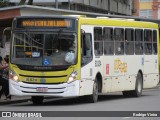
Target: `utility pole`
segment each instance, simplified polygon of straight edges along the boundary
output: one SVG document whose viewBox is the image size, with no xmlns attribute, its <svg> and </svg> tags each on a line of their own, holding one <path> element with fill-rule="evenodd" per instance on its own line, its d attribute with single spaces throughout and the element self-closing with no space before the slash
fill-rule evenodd
<svg viewBox="0 0 160 120">
<path fill-rule="evenodd" d="M 70 11 L 70 0 L 68 0 L 68 8 Z"/>
<path fill-rule="evenodd" d="M 110 0 L 108 0 L 108 14 L 110 14 Z"/>
<path fill-rule="evenodd" d="M 58 0 L 55 0 L 56 4 L 56 8 L 58 9 Z"/>
</svg>

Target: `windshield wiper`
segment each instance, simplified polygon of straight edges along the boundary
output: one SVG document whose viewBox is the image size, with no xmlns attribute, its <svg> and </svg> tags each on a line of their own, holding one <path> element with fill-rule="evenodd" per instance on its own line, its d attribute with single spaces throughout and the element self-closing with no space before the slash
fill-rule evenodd
<svg viewBox="0 0 160 120">
<path fill-rule="evenodd" d="M 56 34 L 53 40 L 54 41 L 58 40 L 63 30 L 62 29 L 59 29 L 58 33 L 57 31 L 57 36 Z"/>
<path fill-rule="evenodd" d="M 53 39 L 52 44 L 52 46 L 55 46 L 53 45 L 54 43 L 54 42 L 58 40 L 63 30 L 61 29 L 59 29 L 59 30 Z M 52 48 L 53 48 L 54 47 L 52 47 Z"/>
<path fill-rule="evenodd" d="M 33 42 L 37 43 L 41 45 L 44 45 L 42 43 L 38 42 L 33 38 L 29 35 L 29 30 L 28 32 L 27 28 L 23 28 L 27 31 L 23 33 L 27 36 L 28 39 L 33 41 Z M 30 43 L 32 46 L 32 42 Z"/>
</svg>

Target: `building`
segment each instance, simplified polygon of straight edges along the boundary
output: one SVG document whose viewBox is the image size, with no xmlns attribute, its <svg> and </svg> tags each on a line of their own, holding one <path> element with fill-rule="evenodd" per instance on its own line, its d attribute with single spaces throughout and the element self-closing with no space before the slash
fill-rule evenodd
<svg viewBox="0 0 160 120">
<path fill-rule="evenodd" d="M 94 7 L 90 5 L 92 4 L 93 6 L 93 3 L 90 2 L 91 0 L 88 0 L 89 4 L 89 5 L 87 5 L 86 0 L 83 1 L 83 4 L 78 3 L 74 3 L 73 4 L 73 0 L 69 0 L 72 2 L 70 5 L 70 9 L 67 8 L 67 3 L 66 5 L 66 9 L 58 9 L 54 7 L 55 2 L 52 6 L 50 2 L 50 7 L 46 7 L 47 5 L 46 3 L 42 8 L 42 2 L 41 4 L 37 2 L 37 6 L 24 5 L 20 6 L 15 6 L 3 8 L 0 9 L 0 46 L 4 45 L 3 44 L 2 40 L 4 35 L 3 33 L 5 33 L 5 37 L 6 35 L 8 42 L 9 43 L 11 32 L 8 30 L 5 32 L 6 28 L 11 27 L 13 19 L 18 16 L 29 16 L 42 15 L 40 16 L 49 15 L 71 15 L 69 14 L 76 15 L 85 15 L 89 17 L 94 17 L 101 16 L 99 17 L 105 16 L 103 17 L 118 18 L 123 18 L 134 19 L 139 21 L 143 20 L 144 21 L 151 21 L 156 22 L 160 25 L 160 21 L 156 20 L 152 20 L 144 18 L 137 17 L 131 16 L 131 12 L 134 12 L 134 9 L 132 9 L 132 4 L 128 5 L 128 7 L 123 7 L 126 5 L 122 3 L 121 4 L 122 0 L 105 0 L 107 4 L 107 5 L 111 5 L 107 7 L 102 9 L 101 7 L 97 5 Z M 4 47 L 0 47 L 0 55 L 4 57 L 5 55 L 9 53 L 9 46 L 8 48 L 7 45 L 3 48 Z M 80 11 L 80 7 L 73 7 L 72 9 L 72 5 L 75 6 L 82 5 L 87 9 L 82 9 L 82 11 Z M 62 4 L 65 6 L 64 3 L 63 3 L 59 3 L 58 8 L 62 8 Z M 18 3 L 19 2 L 15 2 L 11 4 L 17 5 Z M 97 12 L 90 12 L 92 8 L 93 9 Z M 128 13 L 127 11 L 126 13 L 126 9 L 129 9 Z M 118 6 L 116 8 L 114 5 L 114 4 Z M 92 0 L 92 2 L 95 1 L 93 0 Z M 104 1 L 102 0 L 101 0 L 102 2 Z M 104 12 L 104 13 L 102 12 L 103 10 Z M 33 0 L 35 1 L 37 0 Z"/>
<path fill-rule="evenodd" d="M 90 12 L 99 13 L 110 14 L 127 15 L 132 15 L 132 0 L 33 0 L 33 5 L 47 7 L 54 7 L 62 9 L 68 9 L 80 11 Z M 20 0 L 9 0 L 12 5 L 18 5 L 18 4 Z M 26 5 L 28 1 L 29 0 L 26 0 Z"/>
<path fill-rule="evenodd" d="M 134 14 L 132 15 L 139 16 L 149 18 L 160 19 L 160 0 L 134 0 L 133 3 L 133 7 L 134 7 L 133 12 Z"/>
<path fill-rule="evenodd" d="M 58 9 L 54 7 L 50 7 L 34 6 L 25 5 L 21 6 L 16 6 L 1 8 L 0 11 L 0 55 L 4 57 L 7 54 L 9 54 L 9 43 L 11 36 L 11 31 L 9 30 L 7 30 L 7 28 L 12 26 L 12 22 L 14 18 L 14 17 L 21 16 L 29 16 L 42 15 L 40 16 L 49 15 L 70 15 L 68 14 L 86 15 L 90 17 L 104 16 L 108 15 L 112 16 L 109 14 L 104 14 L 105 12 L 108 13 L 112 13 L 116 14 L 116 13 L 117 12 L 113 10 L 119 10 L 119 14 L 123 15 L 122 14 L 124 10 L 122 10 L 120 11 L 120 8 L 115 9 L 111 9 L 111 12 L 107 10 L 98 8 L 98 5 L 97 7 L 93 7 L 89 6 L 87 10 L 87 5 L 84 5 L 85 8 L 86 6 L 86 11 L 84 10 L 82 11 L 78 10 L 79 6 L 76 10 L 62 9 Z M 3 46 L 3 39 L 4 35 L 6 36 L 7 40 L 5 46 Z M 93 9 L 97 12 L 90 12 L 88 11 L 92 9 Z M 120 6 L 120 2 L 118 5 Z M 17 3 L 14 4 L 18 4 L 18 1 Z M 113 4 L 115 3 L 110 3 Z M 76 5 L 78 6 L 78 4 Z M 71 7 L 72 5 L 69 7 Z M 125 15 L 127 15 L 126 13 Z"/>
</svg>

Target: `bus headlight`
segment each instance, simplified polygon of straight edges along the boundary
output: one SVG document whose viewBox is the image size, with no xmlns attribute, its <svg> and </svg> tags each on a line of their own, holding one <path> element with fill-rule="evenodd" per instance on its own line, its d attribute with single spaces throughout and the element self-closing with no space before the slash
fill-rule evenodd
<svg viewBox="0 0 160 120">
<path fill-rule="evenodd" d="M 9 73 L 9 79 L 11 79 L 17 82 L 18 82 L 18 77 L 14 71 L 10 70 Z"/>
<path fill-rule="evenodd" d="M 70 76 L 67 82 L 67 83 L 71 83 L 77 79 L 78 75 L 78 71 L 74 71 Z"/>
</svg>

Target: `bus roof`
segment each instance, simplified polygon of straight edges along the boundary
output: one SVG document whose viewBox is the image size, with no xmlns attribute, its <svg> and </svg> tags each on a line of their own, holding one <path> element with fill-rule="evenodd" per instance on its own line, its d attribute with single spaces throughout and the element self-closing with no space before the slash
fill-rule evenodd
<svg viewBox="0 0 160 120">
<path fill-rule="evenodd" d="M 141 21 L 137 21 L 133 19 L 117 18 L 100 17 L 95 18 L 87 17 L 83 15 L 55 15 L 51 16 L 20 16 L 15 18 L 27 18 L 25 19 L 32 18 L 64 18 L 79 19 L 80 23 L 80 24 L 89 25 L 97 25 L 106 26 L 104 25 L 111 26 L 127 27 L 129 27 L 150 28 L 158 28 L 158 24 L 157 23 L 149 22 Z"/>
<path fill-rule="evenodd" d="M 80 17 L 79 20 L 80 20 L 80 24 L 89 25 L 98 25 L 105 26 L 105 25 L 109 26 L 113 26 L 128 27 L 132 27 L 147 28 L 158 28 L 158 24 L 157 23 L 149 22 L 140 21 L 136 21 L 132 19 L 122 19 L 116 18 L 118 19 L 114 18 L 115 19 L 111 18 L 94 18 Z"/>
</svg>

